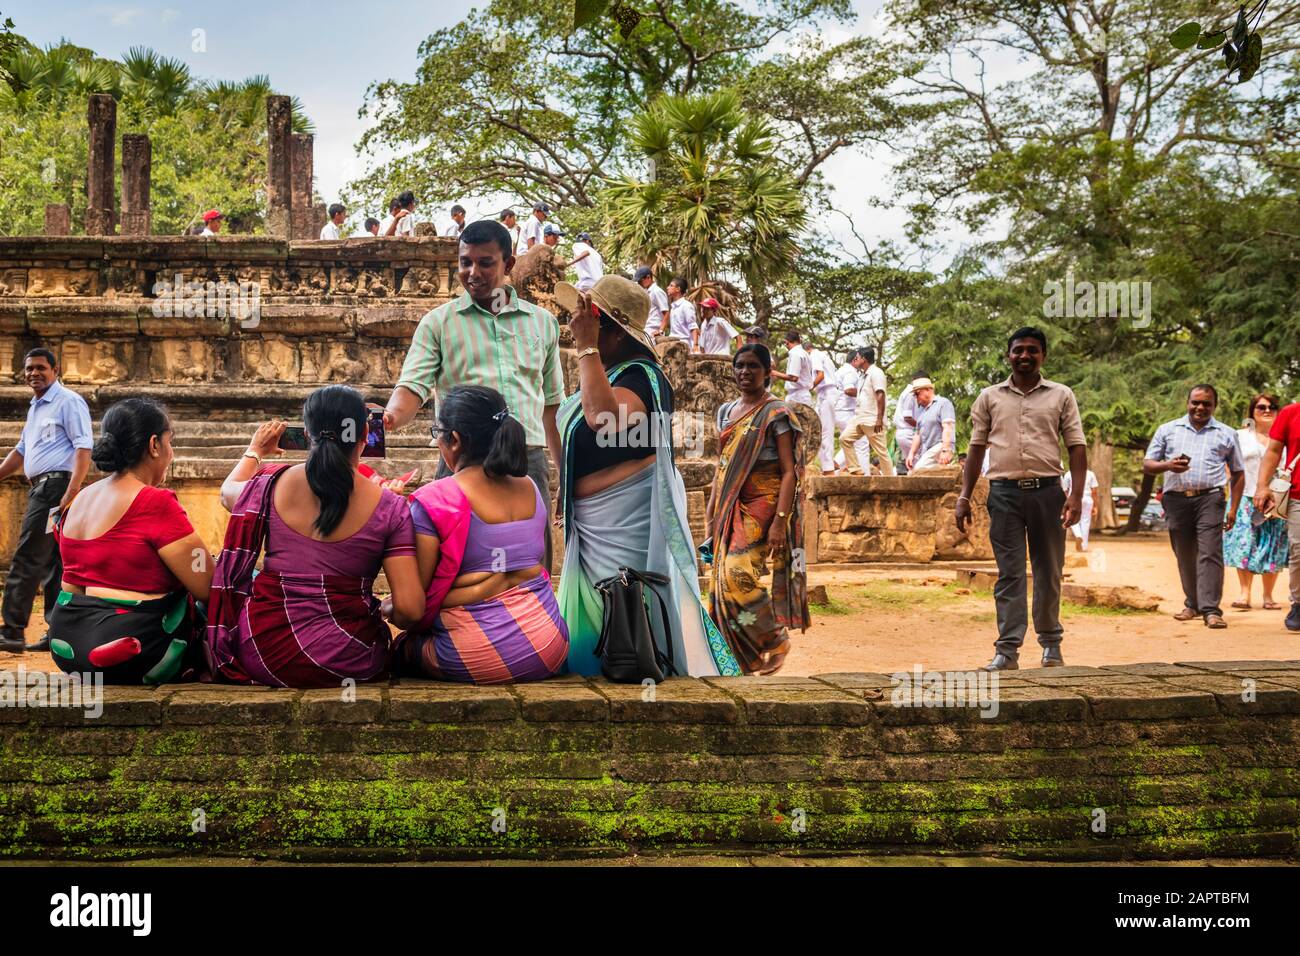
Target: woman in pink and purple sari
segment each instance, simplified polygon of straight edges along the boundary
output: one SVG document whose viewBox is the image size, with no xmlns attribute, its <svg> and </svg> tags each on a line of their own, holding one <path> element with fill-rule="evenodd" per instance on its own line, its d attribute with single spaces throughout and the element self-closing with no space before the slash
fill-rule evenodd
<svg viewBox="0 0 1300 956">
<path fill-rule="evenodd" d="M 410 495 L 410 509 L 415 529 L 418 568 L 426 590 L 425 615 L 418 625 L 400 636 L 394 648 L 394 669 L 400 673 L 422 674 L 441 680 L 480 683 L 511 683 L 546 679 L 562 670 L 568 651 L 568 633 L 552 591 L 549 572 L 544 566 L 547 508 L 535 483 L 527 475 L 527 447 L 523 426 L 510 415 L 501 394 L 485 386 L 456 386 L 441 397 L 433 433 L 441 455 L 454 474 L 426 485 Z"/>
</svg>

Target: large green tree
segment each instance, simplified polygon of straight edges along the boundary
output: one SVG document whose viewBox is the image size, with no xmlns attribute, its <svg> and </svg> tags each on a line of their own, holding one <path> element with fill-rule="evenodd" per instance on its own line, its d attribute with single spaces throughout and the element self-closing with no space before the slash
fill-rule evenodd
<svg viewBox="0 0 1300 956">
<path fill-rule="evenodd" d="M 630 0 L 575 29 L 572 19 L 548 0 L 492 0 L 453 26 L 433 33 L 420 47 L 421 62 L 414 82 L 383 81 L 371 87 L 363 113 L 372 121 L 357 148 L 362 154 L 381 147 L 396 155 L 353 185 L 353 191 L 371 204 L 401 188 L 413 188 L 424 200 L 440 203 L 474 197 L 505 195 L 567 207 L 594 207 L 605 180 L 639 173 L 641 159 L 630 149 L 625 123 L 663 95 L 683 96 L 732 89 L 742 95 L 744 105 L 772 120 L 782 163 L 801 185 L 814 184 L 825 162 L 840 151 L 900 128 L 900 114 L 921 108 L 892 100 L 885 92 L 897 75 L 898 57 L 859 37 L 837 45 L 803 37 L 830 23 L 847 22 L 855 16 L 848 0 Z"/>
<path fill-rule="evenodd" d="M 1266 226 L 1266 217 L 1294 222 L 1294 161 L 1298 131 L 1294 86 L 1300 4 L 1271 4 L 1259 29 L 1266 39 L 1261 70 L 1249 85 L 1234 85 L 1217 50 L 1181 52 L 1167 38 L 1180 23 L 1228 5 L 1155 0 L 1114 0 L 1105 4 L 1035 2 L 1008 4 L 972 0 L 896 0 L 888 6 L 895 24 L 928 65 L 908 81 L 911 92 L 941 109 L 917 130 L 899 167 L 900 186 L 913 197 L 913 234 L 922 245 L 953 220 L 987 238 L 920 300 L 904 350 L 907 361 L 930 368 L 959 400 L 1005 373 L 999 357 L 1009 330 L 1025 322 L 1046 325 L 1054 336 L 1050 372 L 1075 387 L 1103 472 L 1114 448 L 1138 448 L 1158 422 L 1178 414 L 1187 385 L 1209 379 L 1240 404 L 1249 388 L 1283 385 L 1296 374 L 1296 232 Z M 1082 309 L 1047 315 L 1049 282 L 1146 282 L 1149 311 Z M 1019 60 L 1014 79 L 993 84 L 985 67 L 991 57 L 1011 53 Z"/>
</svg>

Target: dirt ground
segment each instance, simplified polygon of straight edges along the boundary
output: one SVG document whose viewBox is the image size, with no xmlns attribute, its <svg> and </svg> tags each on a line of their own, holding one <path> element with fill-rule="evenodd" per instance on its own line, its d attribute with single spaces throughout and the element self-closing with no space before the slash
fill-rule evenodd
<svg viewBox="0 0 1300 956">
<path fill-rule="evenodd" d="M 857 565 L 851 567 L 813 566 L 809 585 L 826 584 L 832 604 L 813 609 L 813 623 L 807 632 L 792 634 L 794 647 L 781 674 L 796 676 L 841 671 L 895 672 L 921 665 L 925 670 L 960 669 L 983 665 L 991 658 L 997 629 L 992 593 L 956 594 L 954 565 L 943 564 L 899 570 Z M 1062 650 L 1067 664 L 1093 666 L 1124 663 L 1300 658 L 1300 634 L 1287 631 L 1282 623 L 1289 607 L 1286 572 L 1279 576 L 1274 597 L 1283 610 L 1262 611 L 1260 581 L 1255 580 L 1250 611 L 1230 608 L 1229 604 L 1240 596 L 1235 570 L 1226 570 L 1223 604 L 1227 630 L 1208 630 L 1200 620 L 1183 623 L 1171 619 L 1183 603 L 1174 556 L 1163 532 L 1122 537 L 1098 536 L 1091 541 L 1091 566 L 1067 568 L 1067 582 L 1113 586 L 1132 585 L 1162 598 L 1159 612 L 1119 612 L 1067 604 L 1062 607 L 1064 634 Z M 1040 653 L 1031 624 L 1020 666 L 1037 667 Z"/>
<path fill-rule="evenodd" d="M 794 648 L 780 674 L 798 676 L 850 671 L 896 672 L 920 666 L 925 670 L 964 669 L 984 665 L 993 653 L 996 625 L 992 595 L 986 592 L 958 593 L 953 563 L 899 567 L 819 565 L 810 569 L 810 585 L 826 585 L 831 604 L 813 607 L 813 623 L 807 632 L 792 634 Z M 1288 599 L 1286 573 L 1280 577 L 1274 596 L 1284 609 L 1264 612 L 1257 580 L 1249 612 L 1228 607 L 1239 595 L 1235 571 L 1226 572 L 1223 605 L 1228 629 L 1209 631 L 1199 620 L 1180 624 L 1170 617 L 1183 606 L 1174 559 L 1165 535 L 1154 533 L 1120 538 L 1100 536 L 1093 539 L 1091 566 L 1067 568 L 1067 580 L 1081 584 L 1132 585 L 1161 597 L 1159 612 L 1118 612 L 1067 604 L 1062 607 L 1065 635 L 1062 647 L 1067 664 L 1082 665 L 1209 660 L 1300 660 L 1300 636 L 1283 628 Z M 0 668 L 55 669 L 48 654 L 0 654 Z M 1021 659 L 1022 667 L 1038 667 L 1039 651 L 1031 627 Z M 27 637 L 33 641 L 45 631 L 38 604 Z"/>
</svg>

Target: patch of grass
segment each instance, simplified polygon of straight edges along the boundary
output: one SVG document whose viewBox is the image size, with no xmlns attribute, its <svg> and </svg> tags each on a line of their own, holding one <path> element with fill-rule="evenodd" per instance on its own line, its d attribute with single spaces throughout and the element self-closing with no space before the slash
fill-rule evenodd
<svg viewBox="0 0 1300 956">
<path fill-rule="evenodd" d="M 925 608 L 935 608 L 951 606 L 953 594 L 944 586 L 905 585 L 882 581 L 873 583 L 857 592 L 865 600 L 867 609 L 878 610 L 903 610 Z"/>
<path fill-rule="evenodd" d="M 1091 617 L 1123 617 L 1143 615 L 1153 613 L 1132 608 L 1120 607 L 1108 607 L 1088 605 L 1083 605 L 1068 601 L 1061 601 L 1061 618 Z"/>
<path fill-rule="evenodd" d="M 810 612 L 819 616 L 840 616 L 849 615 L 855 613 L 854 608 L 832 597 L 827 604 L 809 604 Z"/>
</svg>

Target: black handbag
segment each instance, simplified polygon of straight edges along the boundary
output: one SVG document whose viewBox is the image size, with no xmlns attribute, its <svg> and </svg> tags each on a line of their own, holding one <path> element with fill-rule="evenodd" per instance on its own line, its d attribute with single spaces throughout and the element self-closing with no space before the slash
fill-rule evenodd
<svg viewBox="0 0 1300 956">
<path fill-rule="evenodd" d="M 595 586 L 602 596 L 603 604 L 602 630 L 594 653 L 600 658 L 602 672 L 607 679 L 620 683 L 641 683 L 648 678 L 657 683 L 676 673 L 667 605 L 651 585 L 665 585 L 669 582 L 665 576 L 621 567 L 618 574 L 597 582 Z M 667 646 L 666 653 L 657 647 L 645 599 L 647 594 L 659 605 Z"/>
</svg>

